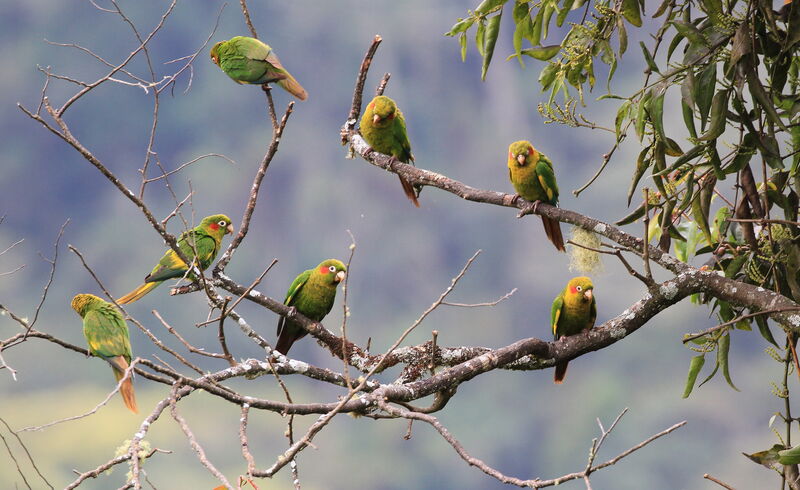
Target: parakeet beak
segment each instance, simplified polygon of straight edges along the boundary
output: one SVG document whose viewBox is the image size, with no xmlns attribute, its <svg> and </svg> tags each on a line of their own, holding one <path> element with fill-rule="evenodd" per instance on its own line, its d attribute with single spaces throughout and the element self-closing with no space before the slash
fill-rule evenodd
<svg viewBox="0 0 800 490">
<path fill-rule="evenodd" d="M 334 282 L 338 283 L 343 281 L 344 280 L 346 275 L 345 271 L 338 271 L 334 278 Z"/>
<path fill-rule="evenodd" d="M 375 114 L 373 116 L 373 124 L 377 124 L 381 119 L 379 115 Z"/>
<path fill-rule="evenodd" d="M 593 297 L 593 290 L 591 289 L 589 289 L 584 292 L 584 297 L 586 301 L 591 301 Z"/>
<path fill-rule="evenodd" d="M 234 233 L 234 228 L 232 224 L 233 223 L 229 223 L 226 229 L 227 230 L 226 234 L 230 234 Z"/>
<path fill-rule="evenodd" d="M 526 155 L 524 154 L 520 154 L 518 155 L 517 155 L 516 159 L 518 162 L 520 166 L 524 165 L 526 159 Z"/>
</svg>

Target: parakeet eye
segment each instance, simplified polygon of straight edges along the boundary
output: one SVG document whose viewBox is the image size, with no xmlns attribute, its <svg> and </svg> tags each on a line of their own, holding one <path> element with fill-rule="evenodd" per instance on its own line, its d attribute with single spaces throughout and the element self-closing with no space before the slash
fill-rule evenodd
<svg viewBox="0 0 800 490">
<path fill-rule="evenodd" d="M 226 227 L 227 225 L 226 221 L 224 220 L 220 220 L 218 223 L 218 225 L 222 227 Z"/>
<path fill-rule="evenodd" d="M 576 291 L 580 292 L 582 291 L 582 287 L 580 286 L 576 286 Z"/>
<path fill-rule="evenodd" d="M 328 270 L 333 273 L 337 272 L 336 271 L 336 267 L 332 265 L 328 267 Z"/>
</svg>

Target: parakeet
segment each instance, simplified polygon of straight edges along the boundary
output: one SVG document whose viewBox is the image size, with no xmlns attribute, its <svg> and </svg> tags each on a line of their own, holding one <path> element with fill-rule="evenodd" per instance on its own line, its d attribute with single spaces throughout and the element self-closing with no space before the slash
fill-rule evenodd
<svg viewBox="0 0 800 490">
<path fill-rule="evenodd" d="M 242 36 L 236 36 L 229 40 L 216 43 L 210 51 L 210 57 L 213 63 L 217 64 L 227 75 L 237 83 L 260 84 L 276 83 L 285 90 L 301 100 L 307 100 L 307 92 L 283 66 L 270 46 L 255 38 Z"/>
<path fill-rule="evenodd" d="M 315 268 L 307 270 L 296 277 L 289 288 L 284 301 L 285 305 L 295 307 L 299 313 L 317 322 L 322 320 L 331 310 L 335 299 L 337 285 L 344 280 L 346 273 L 346 267 L 341 261 L 334 259 L 329 259 L 322 262 Z M 275 350 L 286 355 L 294 342 L 305 336 L 307 332 L 300 326 L 291 322 L 282 316 L 279 320 L 277 330 L 278 340 Z"/>
<path fill-rule="evenodd" d="M 218 214 L 204 218 L 198 226 L 180 235 L 178 242 L 179 248 L 186 257 L 191 257 L 195 256 L 194 247 L 197 251 L 196 265 L 202 270 L 207 269 L 214 260 L 219 252 L 223 236 L 234 231 L 230 218 L 222 214 Z M 157 265 L 153 269 L 144 279 L 145 283 L 116 301 L 120 304 L 127 304 L 138 300 L 167 279 L 184 277 L 188 269 L 186 265 L 172 249 L 168 249 Z M 195 279 L 190 273 L 189 278 Z"/>
<path fill-rule="evenodd" d="M 361 135 L 374 151 L 391 156 L 404 163 L 413 163 L 414 159 L 407 133 L 403 114 L 391 98 L 384 96 L 376 96 L 367 106 L 361 119 L 360 126 Z M 417 195 L 413 186 L 406 180 L 398 174 L 401 184 L 406 195 L 415 206 L 419 207 Z"/>
<path fill-rule="evenodd" d="M 558 189 L 552 163 L 546 156 L 535 149 L 529 141 L 521 140 L 510 144 L 508 152 L 508 159 L 509 177 L 518 195 L 523 198 L 534 203 L 543 202 L 556 206 L 558 202 Z M 559 251 L 565 251 L 564 244 L 559 222 L 542 215 L 543 226 L 547 237 Z"/>
<path fill-rule="evenodd" d="M 83 332 L 88 344 L 89 350 L 92 355 L 102 358 L 110 364 L 117 382 L 124 377 L 125 371 L 130 365 L 132 355 L 128 328 L 121 314 L 114 305 L 90 294 L 78 294 L 72 299 L 71 306 L 83 320 Z M 134 413 L 138 412 L 132 380 L 131 376 L 120 386 L 120 392 L 126 407 Z"/>
<path fill-rule="evenodd" d="M 575 335 L 594 326 L 597 314 L 595 298 L 593 292 L 593 285 L 590 278 L 582 276 L 571 279 L 566 286 L 553 302 L 551 312 L 551 324 L 555 340 L 559 340 L 561 337 Z M 554 378 L 554 383 L 562 384 L 568 365 L 568 361 L 556 362 Z"/>
</svg>

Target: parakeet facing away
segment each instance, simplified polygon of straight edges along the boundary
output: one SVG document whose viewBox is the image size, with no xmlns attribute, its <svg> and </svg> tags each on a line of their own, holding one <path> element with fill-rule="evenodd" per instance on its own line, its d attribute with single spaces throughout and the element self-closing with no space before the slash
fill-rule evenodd
<svg viewBox="0 0 800 490">
<path fill-rule="evenodd" d="M 534 203 L 534 209 L 538 202 L 544 202 L 556 206 L 558 202 L 558 189 L 552 163 L 546 156 L 535 149 L 530 142 L 522 140 L 510 144 L 508 152 L 508 159 L 509 177 L 518 195 L 523 198 Z M 541 216 L 545 232 L 547 237 L 559 251 L 565 251 L 564 244 L 559 222 L 544 216 Z"/>
<path fill-rule="evenodd" d="M 307 92 L 283 66 L 270 46 L 255 38 L 242 36 L 236 36 L 229 40 L 216 43 L 210 51 L 210 57 L 213 63 L 217 64 L 227 75 L 237 83 L 260 84 L 276 83 L 285 90 L 301 100 L 307 100 Z"/>
<path fill-rule="evenodd" d="M 360 123 L 360 131 L 363 137 L 373 150 L 391 156 L 404 163 L 413 163 L 414 159 L 406 130 L 406 126 L 403 114 L 391 98 L 384 96 L 376 96 L 367 106 Z M 406 195 L 415 206 L 419 207 L 417 195 L 413 186 L 406 180 L 398 174 L 401 184 Z"/>
<path fill-rule="evenodd" d="M 307 270 L 296 277 L 289 288 L 284 301 L 285 305 L 295 307 L 299 313 L 317 322 L 321 321 L 331 311 L 335 298 L 337 285 L 344 280 L 346 273 L 346 267 L 341 261 L 334 259 L 329 259 L 322 262 L 315 268 Z M 305 336 L 307 332 L 300 326 L 288 320 L 282 316 L 279 320 L 277 330 L 278 340 L 275 350 L 286 355 L 294 342 Z"/>
<path fill-rule="evenodd" d="M 110 364 L 117 382 L 123 377 L 131 361 L 131 347 L 128 328 L 121 314 L 114 305 L 90 294 L 78 294 L 72 299 L 71 306 L 83 319 L 83 332 L 88 344 L 89 350 L 92 355 L 102 358 Z M 120 386 L 120 392 L 127 407 L 134 413 L 138 412 L 131 376 Z"/>
<path fill-rule="evenodd" d="M 561 337 L 575 335 L 594 326 L 597 314 L 595 298 L 593 292 L 593 285 L 590 278 L 582 276 L 571 279 L 565 288 L 554 300 L 551 311 L 551 324 L 555 340 L 559 340 Z M 568 361 L 556 362 L 554 378 L 554 382 L 558 384 L 562 383 L 567 370 Z"/>
<path fill-rule="evenodd" d="M 207 269 L 219 253 L 223 236 L 234 231 L 230 218 L 222 214 L 205 217 L 197 227 L 181 234 L 178 241 L 179 248 L 186 257 L 191 257 L 195 256 L 194 247 L 197 251 L 196 264 L 201 270 Z M 145 283 L 116 301 L 120 304 L 127 304 L 138 300 L 167 279 L 182 278 L 189 268 L 170 247 L 159 262 L 145 278 Z M 189 278 L 195 279 L 190 273 Z"/>
</svg>

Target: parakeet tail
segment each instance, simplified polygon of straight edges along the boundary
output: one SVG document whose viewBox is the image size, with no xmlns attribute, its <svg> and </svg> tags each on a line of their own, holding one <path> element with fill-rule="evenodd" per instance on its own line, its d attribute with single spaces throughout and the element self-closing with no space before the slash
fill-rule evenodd
<svg viewBox="0 0 800 490">
<path fill-rule="evenodd" d="M 565 252 L 563 236 L 562 235 L 559 221 L 548 218 L 549 217 L 542 216 L 542 220 L 546 236 L 560 252 Z"/>
<path fill-rule="evenodd" d="M 419 201 L 418 201 L 414 187 L 406 180 L 402 176 L 398 175 L 405 194 L 411 201 L 416 207 L 420 207 Z"/>
<path fill-rule="evenodd" d="M 159 285 L 163 281 L 157 281 L 153 282 L 148 282 L 143 284 L 124 296 L 118 299 L 117 302 L 120 304 L 126 304 L 134 302 L 140 299 L 147 294 L 153 289 Z"/>
<path fill-rule="evenodd" d="M 558 362 L 555 366 L 554 379 L 554 383 L 558 384 L 562 384 L 567 371 L 568 362 Z"/>
<path fill-rule="evenodd" d="M 299 99 L 303 101 L 307 99 L 307 92 L 291 75 L 287 74 L 287 77 L 281 80 L 277 81 L 277 84 L 290 93 Z"/>
<path fill-rule="evenodd" d="M 274 349 L 282 354 L 286 355 L 293 344 L 296 340 L 294 335 L 288 332 L 289 328 L 284 328 L 280 335 L 277 344 Z"/>
<path fill-rule="evenodd" d="M 127 408 L 134 413 L 138 413 L 138 408 L 135 397 L 135 394 L 131 377 L 130 377 L 124 381 L 120 388 L 120 393 Z M 118 356 L 113 359 L 112 368 L 117 382 L 124 377 L 124 370 L 128 368 L 128 363 L 122 356 Z M 119 370 L 120 366 L 123 370 Z"/>
</svg>

